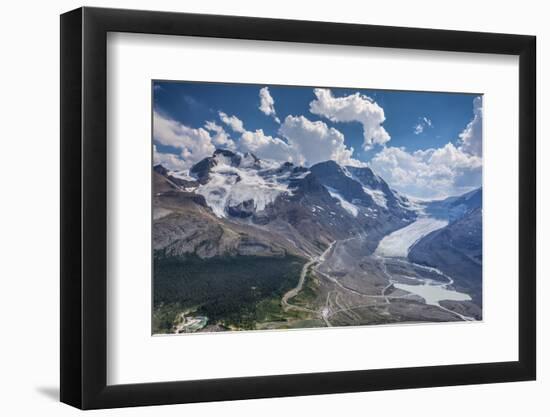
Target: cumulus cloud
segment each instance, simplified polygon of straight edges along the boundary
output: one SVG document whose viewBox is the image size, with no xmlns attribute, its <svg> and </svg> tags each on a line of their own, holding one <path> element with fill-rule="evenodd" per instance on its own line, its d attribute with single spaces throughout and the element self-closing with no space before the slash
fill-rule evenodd
<svg viewBox="0 0 550 417">
<path fill-rule="evenodd" d="M 273 117 L 276 122 L 280 124 L 280 119 L 277 117 L 274 105 L 275 104 L 274 100 L 271 95 L 268 87 L 262 87 L 259 92 L 260 103 L 259 110 L 263 112 L 265 115 Z"/>
<path fill-rule="evenodd" d="M 314 122 L 309 120 L 303 116 L 288 116 L 280 127 L 278 132 L 284 139 L 268 135 L 261 129 L 250 131 L 246 130 L 242 121 L 235 116 L 231 116 L 219 111 L 220 119 L 235 131 L 242 133 L 236 145 L 232 140 L 225 139 L 224 132 L 222 127 L 213 122 L 207 122 L 205 128 L 217 133 L 212 139 L 214 144 L 219 145 L 215 138 L 219 137 L 224 138 L 225 147 L 232 149 L 237 149 L 243 152 L 251 152 L 260 158 L 273 160 L 281 162 L 291 162 L 302 165 L 312 165 L 319 162 L 331 159 L 343 164 L 352 165 L 362 165 L 361 162 L 352 158 L 353 148 L 348 148 L 344 142 L 344 135 L 334 128 L 330 128 L 324 123 L 320 121 Z M 266 94 L 270 97 L 269 92 L 265 86 Z"/>
<path fill-rule="evenodd" d="M 172 171 L 176 171 L 183 170 L 187 168 L 186 162 L 181 159 L 178 155 L 170 153 L 164 153 L 158 152 L 157 147 L 153 144 L 153 157 L 154 165 L 162 164 L 167 169 Z"/>
<path fill-rule="evenodd" d="M 459 134 L 460 142 L 460 149 L 468 153 L 479 156 L 482 156 L 482 121 L 483 117 L 482 100 L 480 95 L 473 100 L 473 108 L 474 116 L 463 131 Z"/>
<path fill-rule="evenodd" d="M 266 135 L 262 129 L 251 131 L 246 130 L 242 121 L 235 115 L 229 116 L 225 113 L 220 111 L 218 114 L 222 122 L 230 127 L 233 131 L 241 134 L 237 145 L 231 140 L 219 144 L 214 141 L 217 145 L 225 145 L 217 147 L 224 147 L 232 150 L 237 149 L 243 152 L 251 152 L 260 158 L 291 162 L 294 160 L 293 155 L 293 151 L 282 139 Z M 217 125 L 211 121 L 206 127 L 217 133 L 217 136 L 222 136 L 223 127 Z"/>
<path fill-rule="evenodd" d="M 181 150 L 180 156 L 185 162 L 186 166 L 190 166 L 207 156 L 211 155 L 214 151 L 216 147 L 208 130 L 201 128 L 192 128 L 164 116 L 155 111 L 153 117 L 153 139 L 160 144 L 172 147 Z"/>
<path fill-rule="evenodd" d="M 436 149 L 418 150 L 411 153 L 402 148 L 392 147 L 386 147 L 372 158 L 370 165 L 397 190 L 414 197 L 425 198 L 441 198 L 453 195 L 459 195 L 481 185 L 482 175 L 481 132 L 482 117 L 481 98 L 477 97 L 473 102 L 474 116 L 459 136 L 458 145 L 448 143 L 444 146 Z"/>
<path fill-rule="evenodd" d="M 244 126 L 242 121 L 240 119 L 233 115 L 234 116 L 229 116 L 225 113 L 220 111 L 218 114 L 219 114 L 220 120 L 231 128 L 234 132 L 241 133 L 245 132 Z"/>
<path fill-rule="evenodd" d="M 375 144 L 383 145 L 390 140 L 390 136 L 381 124 L 385 121 L 384 110 L 368 96 L 357 93 L 343 97 L 334 97 L 332 93 L 329 89 L 315 88 L 314 93 L 317 98 L 310 103 L 310 112 L 327 118 L 333 122 L 358 122 L 362 124 L 364 137 L 363 148 L 366 150 L 371 149 Z"/>
<path fill-rule="evenodd" d="M 344 135 L 336 129 L 331 128 L 321 121 L 311 121 L 303 116 L 287 116 L 280 127 L 278 132 L 283 139 L 266 135 L 262 129 L 254 131 L 245 131 L 241 136 L 239 142 L 239 150 L 253 152 L 257 157 L 283 162 L 292 162 L 299 165 L 311 166 L 316 163 L 332 159 L 342 164 L 359 166 L 365 164 L 352 158 L 354 148 L 348 148 L 344 142 Z"/>
<path fill-rule="evenodd" d="M 414 131 L 413 129 L 414 134 L 418 135 L 424 132 L 425 129 L 428 128 L 432 127 L 432 120 L 426 117 L 422 117 L 421 119 L 420 117 L 418 122 L 414 127 Z"/>
<path fill-rule="evenodd" d="M 242 135 L 239 142 L 239 147 L 242 152 L 251 152 L 260 158 L 286 162 L 296 162 L 295 150 L 284 141 L 282 139 L 266 135 L 262 129 L 259 129 L 255 131 L 245 131 Z"/>
<path fill-rule="evenodd" d="M 451 195 L 459 195 L 481 185 L 481 176 L 482 162 L 480 157 L 463 152 L 452 144 L 449 143 L 441 148 L 436 149 L 420 150 L 410 153 L 403 148 L 391 147 L 385 148 L 370 161 L 372 168 L 395 188 L 399 191 L 414 197 L 425 198 L 441 198 Z"/>
<path fill-rule="evenodd" d="M 234 141 L 230 138 L 228 133 L 224 129 L 223 127 L 212 121 L 207 121 L 204 127 L 211 132 L 211 141 L 216 147 L 220 147 L 230 149 L 235 149 L 236 146 Z"/>
<path fill-rule="evenodd" d="M 235 116 L 229 116 L 222 112 L 219 113 L 221 120 L 233 129 L 237 128 L 241 133 L 237 140 L 232 139 L 222 125 L 212 121 L 206 121 L 203 128 L 192 128 L 155 112 L 153 123 L 154 142 L 179 150 L 180 154 L 158 152 L 155 146 L 154 157 L 156 163 L 161 163 L 169 169 L 175 170 L 187 169 L 204 158 L 211 155 L 216 148 L 222 148 L 253 153 L 260 158 L 283 162 L 291 162 L 302 165 L 310 165 L 323 161 L 331 159 L 346 165 L 362 165 L 363 163 L 352 158 L 353 148 L 349 148 L 345 145 L 344 136 L 341 132 L 328 126 L 323 121 L 311 121 L 303 116 L 288 116 L 279 129 L 280 137 L 270 136 L 261 129 L 250 131 L 246 130 L 242 122 Z"/>
<path fill-rule="evenodd" d="M 305 165 L 312 165 L 316 163 L 328 160 L 334 160 L 342 164 L 349 165 L 360 165 L 360 162 L 352 158 L 353 148 L 348 148 L 344 142 L 344 135 L 336 129 L 328 126 L 323 121 L 311 121 L 303 116 L 287 116 L 280 128 L 279 133 L 287 139 L 289 147 L 293 150 L 295 162 Z"/>
</svg>

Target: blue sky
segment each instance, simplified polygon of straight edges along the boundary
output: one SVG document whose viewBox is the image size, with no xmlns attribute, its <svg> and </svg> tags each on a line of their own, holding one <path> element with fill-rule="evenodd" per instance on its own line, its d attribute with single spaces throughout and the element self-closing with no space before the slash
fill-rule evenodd
<svg viewBox="0 0 550 417">
<path fill-rule="evenodd" d="M 153 81 L 153 137 L 155 148 L 155 160 L 175 170 L 188 168 L 217 147 L 253 152 L 260 157 L 309 165 L 327 159 L 333 159 L 342 164 L 359 165 L 368 164 L 393 187 L 409 196 L 421 198 L 439 198 L 463 193 L 481 185 L 481 146 L 482 100 L 481 95 L 425 92 L 235 84 Z"/>
</svg>

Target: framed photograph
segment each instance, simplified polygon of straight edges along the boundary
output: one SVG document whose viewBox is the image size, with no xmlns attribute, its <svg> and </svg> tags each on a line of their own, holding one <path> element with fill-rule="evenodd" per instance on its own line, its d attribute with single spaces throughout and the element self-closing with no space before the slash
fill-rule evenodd
<svg viewBox="0 0 550 417">
<path fill-rule="evenodd" d="M 81 8 L 61 15 L 61 401 L 85 409 L 534 380 L 536 375 L 535 37 L 529 36 L 227 16 L 90 8 Z"/>
</svg>

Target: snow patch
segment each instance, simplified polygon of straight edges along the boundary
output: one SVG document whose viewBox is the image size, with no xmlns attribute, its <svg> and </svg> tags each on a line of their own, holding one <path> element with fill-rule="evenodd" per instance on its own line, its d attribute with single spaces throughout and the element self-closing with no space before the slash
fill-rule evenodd
<svg viewBox="0 0 550 417">
<path fill-rule="evenodd" d="M 187 181 L 196 181 L 196 178 L 190 175 L 188 170 L 184 170 L 186 171 L 170 171 L 168 172 L 168 176 Z"/>
<path fill-rule="evenodd" d="M 171 210 L 160 207 L 156 207 L 153 211 L 153 220 L 158 220 L 171 214 L 172 212 Z"/>
<path fill-rule="evenodd" d="M 359 212 L 359 209 L 353 204 L 344 199 L 337 191 L 329 187 L 326 187 L 328 192 L 331 196 L 339 201 L 341 207 L 353 216 L 356 218 Z"/>
<path fill-rule="evenodd" d="M 299 179 L 303 179 L 308 175 L 311 173 L 308 171 L 301 173 L 297 175 L 293 175 L 292 178 L 296 180 Z"/>
<path fill-rule="evenodd" d="M 363 191 L 367 194 L 371 196 L 374 201 L 377 205 L 386 209 L 387 209 L 387 200 L 385 196 L 384 192 L 383 192 L 379 190 L 373 190 L 367 187 L 363 186 Z"/>
<path fill-rule="evenodd" d="M 360 183 L 361 183 L 354 175 L 350 173 L 350 172 L 345 166 L 341 166 L 341 169 L 344 174 L 345 175 L 350 178 Z"/>
</svg>

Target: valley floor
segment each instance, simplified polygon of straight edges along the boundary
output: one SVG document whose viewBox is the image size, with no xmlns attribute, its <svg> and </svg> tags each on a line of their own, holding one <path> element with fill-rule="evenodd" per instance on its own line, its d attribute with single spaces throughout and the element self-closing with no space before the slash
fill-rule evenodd
<svg viewBox="0 0 550 417">
<path fill-rule="evenodd" d="M 279 294 L 275 293 L 254 305 L 254 314 L 242 313 L 251 319 L 241 321 L 232 319 L 224 319 L 222 314 L 215 322 L 208 322 L 208 308 L 187 311 L 185 321 L 182 314 L 172 332 L 234 330 L 254 330 L 301 328 L 423 322 L 472 321 L 481 319 L 481 310 L 466 293 L 457 291 L 454 286 L 454 279 L 435 268 L 409 262 L 407 256 L 409 248 L 420 238 L 433 231 L 445 226 L 448 222 L 424 217 L 384 237 L 374 252 L 367 255 L 368 236 L 361 234 L 333 242 L 319 255 L 313 257 L 302 265 L 296 285 Z"/>
<path fill-rule="evenodd" d="M 316 287 L 317 297 L 310 300 L 301 300 L 299 292 L 303 286 L 302 282 L 283 296 L 283 306 L 287 309 L 293 309 L 309 312 L 326 326 L 365 325 L 404 322 L 415 322 L 471 321 L 480 318 L 480 313 L 474 304 L 470 303 L 470 295 L 453 290 L 453 279 L 437 269 L 408 262 L 405 250 L 422 235 L 427 233 L 427 225 L 433 230 L 435 225 L 442 227 L 447 223 L 421 219 L 418 225 L 410 225 L 403 229 L 418 231 L 419 237 L 398 230 L 395 235 L 404 236 L 409 246 L 395 243 L 399 240 L 392 233 L 386 241 L 382 241 L 373 255 L 359 256 L 366 236 L 359 236 L 332 243 L 322 256 L 307 263 L 302 272 L 303 277 L 309 271 L 309 278 Z M 445 299 L 457 303 L 450 308 L 441 304 Z M 403 247 L 405 251 L 396 252 L 395 247 Z M 392 246 L 386 244 L 388 240 L 392 242 Z"/>
</svg>

